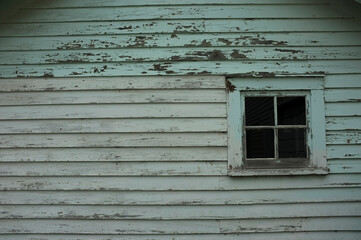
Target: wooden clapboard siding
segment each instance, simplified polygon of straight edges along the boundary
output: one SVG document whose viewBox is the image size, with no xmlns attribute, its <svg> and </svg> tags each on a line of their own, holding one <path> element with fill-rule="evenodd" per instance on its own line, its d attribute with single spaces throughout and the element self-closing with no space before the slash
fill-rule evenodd
<svg viewBox="0 0 361 240">
<path fill-rule="evenodd" d="M 159 75 L 164 74 L 177 75 L 186 74 L 191 75 L 204 74 L 202 75 L 211 74 L 221 75 L 230 74 L 239 74 L 239 77 L 243 77 L 258 76 L 258 77 L 275 75 L 290 74 L 319 73 L 325 71 L 331 74 L 352 73 L 358 73 L 361 60 L 335 60 L 293 61 L 238 61 L 222 61 L 206 61 L 186 62 L 182 61 L 176 62 L 153 62 L 121 63 L 86 63 L 63 64 L 49 65 L 0 65 L 0 78 L 33 77 L 63 77 L 86 76 L 90 77 L 95 75 L 100 76 L 115 76 L 122 75 L 126 76 L 143 75 Z"/>
<path fill-rule="evenodd" d="M 250 206 L 246 205 L 240 206 L 241 205 L 193 206 L 107 206 L 95 205 L 89 210 L 89 206 L 71 205 L 34 205 L 30 206 L 18 205 L 7 205 L 0 208 L 0 218 L 17 219 L 39 218 L 44 219 L 75 219 L 120 220 L 128 219 L 135 220 L 184 220 L 217 219 L 228 219 L 232 220 L 239 219 L 271 219 L 275 218 L 322 217 L 351 216 L 358 217 L 361 213 L 361 203 L 355 202 L 343 203 L 340 209 L 340 203 L 310 203 L 302 205 L 300 204 L 277 204 L 255 205 Z M 61 214 L 58 211 L 60 206 L 62 210 Z"/>
<path fill-rule="evenodd" d="M 21 7 L 14 16 L 0 19 L 0 239 L 9 240 L 79 240 L 122 239 L 135 240 L 156 239 L 259 240 L 263 239 L 358 240 L 361 234 L 360 216 L 361 184 L 360 104 L 361 82 L 361 26 L 351 13 L 340 11 L 333 1 L 289 0 L 135 0 L 131 1 L 111 0 L 40 0 Z M 286 75 L 290 85 L 300 75 L 325 76 L 325 86 L 328 176 L 227 177 L 226 76 L 232 74 L 255 81 L 254 77 L 278 78 Z M 316 81 L 317 88 L 323 88 L 323 82 Z"/>
<path fill-rule="evenodd" d="M 327 203 L 336 202 L 334 203 L 359 202 L 360 188 L 338 188 L 298 189 L 287 189 L 255 190 L 211 191 L 207 190 L 199 191 L 122 191 L 120 195 L 118 191 L 53 191 L 5 191 L 0 196 L 0 203 L 4 205 L 39 205 L 43 204 L 48 205 L 100 205 L 104 206 L 108 205 L 147 206 L 159 206 L 180 205 L 185 206 L 192 205 L 206 205 L 210 206 L 217 205 L 247 205 L 270 204 L 286 204 Z"/>
<path fill-rule="evenodd" d="M 178 33 L 174 36 L 167 34 L 151 34 L 113 35 L 109 34 L 105 35 L 83 36 L 58 36 L 55 38 L 51 36 L 13 37 L 2 37 L 1 40 L 0 51 L 12 51 L 63 50 L 84 50 L 107 49 L 116 49 L 121 53 L 120 49 L 136 52 L 135 48 L 157 47 L 159 52 L 164 48 L 171 48 L 167 51 L 182 51 L 181 47 L 192 48 L 203 48 L 207 46 L 216 48 L 225 47 L 232 47 L 236 49 L 244 49 L 238 47 L 253 47 L 252 50 L 257 51 L 257 47 L 272 47 L 281 49 L 285 47 L 326 47 L 359 46 L 360 44 L 358 39 L 361 38 L 361 32 L 329 32 L 325 33 L 321 32 L 283 33 L 273 33 L 195 33 L 191 35 L 182 33 Z M 62 51 L 56 52 L 62 55 Z M 322 49 L 317 50 L 322 52 Z M 186 56 L 179 56 L 184 58 Z"/>
<path fill-rule="evenodd" d="M 125 234 L 131 232 L 137 234 L 197 234 L 201 233 L 205 234 L 210 233 L 216 234 L 233 233 L 238 233 L 241 227 L 244 233 L 267 232 L 281 232 L 294 231 L 292 232 L 315 231 L 319 229 L 322 231 L 330 231 L 330 229 L 352 231 L 359 228 L 360 222 L 360 217 L 335 217 L 331 218 L 323 217 L 316 217 L 314 218 L 299 218 L 294 219 L 290 218 L 280 219 L 251 219 L 229 220 L 175 221 L 177 223 L 170 221 L 163 221 L 159 222 L 154 220 L 152 222 L 144 221 L 138 221 L 133 224 L 133 221 L 111 220 L 102 221 L 86 220 L 31 220 L 2 220 L 1 223 L 3 227 L 3 233 L 10 233 L 13 228 L 19 224 L 23 227 L 22 231 L 25 233 L 32 233 L 36 229 L 37 233 L 67 233 L 72 234 L 76 233 L 89 234 Z M 147 223 L 153 227 L 147 227 Z"/>
<path fill-rule="evenodd" d="M 29 105 L 58 104 L 56 105 L 65 104 L 90 104 L 95 103 L 99 104 L 106 103 L 173 103 L 182 102 L 180 103 L 213 102 L 226 102 L 226 94 L 224 89 L 216 90 L 189 90 L 179 89 L 175 90 L 171 89 L 165 90 L 128 90 L 122 91 L 118 90 L 98 91 L 76 91 L 49 92 L 13 93 L 2 93 L 0 97 L 0 105 Z"/>
<path fill-rule="evenodd" d="M 0 121 L 0 134 L 36 133 L 116 133 L 135 133 L 158 132 L 227 132 L 226 121 L 224 118 L 168 118 L 130 119 L 124 118 L 126 119 L 95 119 L 57 120 L 8 120 Z"/>
<path fill-rule="evenodd" d="M 222 233 L 221 238 L 228 240 L 248 240 L 250 239 L 255 240 L 272 239 L 270 240 L 287 239 L 294 239 L 306 237 L 309 240 L 338 240 L 341 238 L 346 238 L 350 240 L 359 240 L 359 232 L 341 231 L 325 231 L 321 232 L 305 232 L 279 233 L 275 232 L 271 233 L 251 233 L 253 234 L 246 233 L 242 234 L 238 233 L 232 234 Z M 40 239 L 63 240 L 65 239 L 70 240 L 95 240 L 105 238 L 108 240 L 118 240 L 120 236 L 116 235 L 82 234 L 83 235 L 68 234 L 34 234 L 28 235 L 20 234 L 12 235 L 4 234 L 6 235 L 1 235 L 4 240 L 27 240 Z M 154 235 L 153 238 L 164 240 L 168 239 L 183 240 L 197 240 L 201 239 L 214 240 L 220 240 L 220 234 L 208 234 L 204 235 L 196 234 L 185 234 L 159 235 L 160 233 L 158 235 Z M 146 235 L 124 235 L 120 235 L 122 239 L 137 240 L 146 240 L 150 237 Z"/>
<path fill-rule="evenodd" d="M 116 0 L 99 1 L 95 2 L 91 0 L 84 0 L 80 2 L 73 1 L 67 0 L 63 0 L 60 4 L 55 0 L 41 0 L 41 5 L 30 5 L 25 7 L 29 9 L 36 8 L 65 8 L 74 7 L 78 8 L 97 7 L 108 7 L 131 6 L 146 6 L 169 5 L 209 5 L 207 4 L 216 5 L 220 4 L 222 5 L 245 4 L 252 5 L 275 4 L 286 4 L 291 5 L 295 4 L 314 5 L 314 4 L 318 5 L 327 4 L 327 1 L 323 0 L 259 0 L 252 0 L 254 1 L 246 0 L 196 0 L 198 1 L 190 0 L 182 0 L 175 2 L 171 0 L 156 0 L 150 1 L 138 0 L 134 0 L 130 2 L 127 2 Z"/>
<path fill-rule="evenodd" d="M 330 31 L 341 32 L 345 31 L 352 32 L 360 31 L 361 27 L 352 19 L 326 19 L 234 19 L 226 20 L 220 19 L 200 20 L 196 19 L 192 20 L 156 20 L 122 21 L 117 21 L 111 22 L 107 21 L 99 22 L 76 22 L 76 24 L 68 22 L 59 22 L 21 23 L 0 23 L 0 28 L 4 29 L 0 34 L 1 37 L 24 36 L 67 36 L 117 34 L 143 34 L 160 33 L 177 34 L 178 32 L 185 33 L 212 33 L 219 32 L 220 29 L 225 32 L 230 33 L 239 33 L 276 32 L 288 32 L 292 31 L 301 32 L 326 32 Z M 202 44 L 207 47 L 207 41 Z"/>
<path fill-rule="evenodd" d="M 92 50 L 80 50 L 46 51 L 14 51 L 1 54 L 0 64 L 4 65 L 23 64 L 42 64 L 65 63 L 93 63 L 131 62 L 172 61 L 201 61 L 214 59 L 235 61 L 236 60 L 270 60 L 275 59 L 292 60 L 296 59 L 301 60 L 306 60 L 323 59 L 327 60 L 334 59 L 361 59 L 361 47 L 327 47 L 323 48 L 315 47 L 310 48 L 302 47 L 264 47 L 260 48 L 248 47 L 241 47 L 205 48 L 159 48 L 154 55 L 154 49 L 142 49 L 138 48 L 130 49 L 114 49 Z"/>
<path fill-rule="evenodd" d="M 23 106 L 8 106 L 0 107 L 0 120 L 19 119 L 73 119 L 104 118 L 159 118 L 182 117 L 226 117 L 225 103 L 202 103 L 186 104 L 188 103 L 154 104 L 145 103 L 143 104 L 90 104 L 84 105 L 80 104 L 68 105 L 56 105 L 52 106 L 51 104 L 38 106 L 28 106 L 24 108 Z"/>
<path fill-rule="evenodd" d="M 130 6 L 126 7 L 121 7 L 73 8 L 68 8 L 56 9 L 52 8 L 36 9 L 20 9 L 15 17 L 6 19 L 5 22 L 63 22 L 96 21 L 116 21 L 137 20 L 142 19 L 146 20 L 161 19 L 192 19 L 196 18 L 205 19 L 233 19 L 256 18 L 274 18 L 278 19 L 283 18 L 334 18 L 353 17 L 344 13 L 341 13 L 336 10 L 324 5 L 295 5 L 291 8 L 286 5 L 272 5 L 267 4 L 263 5 L 233 5 L 229 6 L 225 5 L 221 8 L 217 6 L 208 5 L 198 6 L 190 6 L 184 5 L 180 7 L 159 6 L 135 7 Z"/>
<path fill-rule="evenodd" d="M 335 232 L 329 231 L 323 231 L 322 233 L 318 232 L 305 232 L 283 233 L 253 233 L 250 239 L 250 234 L 244 233 L 246 234 L 235 233 L 237 234 L 222 234 L 222 239 L 232 240 L 247 239 L 258 240 L 269 239 L 273 240 L 280 239 L 293 239 L 301 237 L 305 237 L 310 240 L 338 240 L 342 237 L 352 240 L 359 240 L 359 232 L 339 231 Z M 103 237 L 109 240 L 118 240 L 120 236 L 114 235 L 93 235 L 55 234 L 34 234 L 30 235 L 17 234 L 15 239 L 13 235 L 2 235 L 4 240 L 25 240 L 40 239 L 63 240 L 66 238 L 68 240 L 94 240 Z M 213 234 L 201 235 L 197 234 L 193 235 L 189 234 L 179 234 L 175 235 L 155 235 L 157 239 L 164 240 L 168 239 L 183 240 L 191 240 L 202 239 L 217 240 L 220 238 L 219 234 Z M 122 235 L 121 237 L 124 239 L 135 240 L 145 240 L 150 238 L 146 235 Z"/>
<path fill-rule="evenodd" d="M 152 89 L 166 89 L 170 90 L 175 89 L 184 89 L 188 90 L 195 89 L 225 89 L 225 84 L 224 77 L 213 77 L 211 78 L 207 76 L 191 77 L 187 76 L 177 77 L 164 77 L 160 78 L 158 77 L 150 76 L 145 78 L 129 77 L 107 77 L 97 78 L 99 77 L 85 78 L 80 77 L 74 78 L 36 78 L 28 79 L 24 78 L 10 79 L 0 79 L 0 92 L 33 92 L 31 91 L 40 92 L 64 91 L 73 90 L 137 90 L 141 89 L 145 90 Z"/>
<path fill-rule="evenodd" d="M 133 147 L 111 148 L 59 148 L 57 146 L 50 148 L 26 148 L 19 151 L 15 148 L 0 149 L 0 162 L 33 162 L 44 161 L 48 162 L 75 161 L 92 161 L 90 162 L 105 161 L 115 162 L 120 161 L 142 161 L 181 161 L 227 161 L 227 155 L 225 147 L 165 147 L 147 147 L 137 148 Z"/>
<path fill-rule="evenodd" d="M 213 146 L 217 147 L 226 146 L 227 138 L 226 133 L 119 133 L 112 133 L 108 134 L 102 133 L 98 133 L 94 134 L 43 134 L 21 135 L 0 135 L 1 148 L 23 148 L 56 147 L 64 148 L 75 147 L 154 147 L 160 146 L 169 147 L 173 146 L 177 147 L 204 146 Z"/>
<path fill-rule="evenodd" d="M 171 191 L 186 190 L 198 191 L 207 190 L 224 190 L 279 189 L 297 189 L 310 188 L 359 187 L 361 184 L 359 180 L 359 174 L 352 174 L 347 173 L 343 174 L 332 174 L 326 177 L 310 177 L 305 179 L 304 177 L 293 177 L 291 181 L 285 181 L 285 177 L 234 178 L 230 178 L 226 176 L 206 176 L 202 177 L 196 176 L 189 176 L 185 177 L 181 176 L 147 176 L 137 177 L 127 176 L 87 177 L 28 177 L 24 176 L 20 177 L 3 177 L 0 183 L 1 189 L 6 190 L 22 191 L 27 190 L 70 190 L 74 191 L 91 190 L 106 190 L 133 191 L 131 190 L 143 191 L 147 190 L 152 191 L 156 191 L 173 190 Z"/>
<path fill-rule="evenodd" d="M 175 161 L 173 160 L 170 162 L 165 161 L 161 162 L 156 162 L 152 161 L 146 162 L 102 162 L 100 161 L 95 163 L 86 161 L 81 162 L 77 161 L 73 162 L 47 162 L 25 163 L 23 162 L 0 163 L 0 176 L 136 176 L 140 175 L 145 176 L 169 176 L 167 175 L 178 176 L 194 175 L 199 176 L 218 176 L 227 174 L 226 170 L 227 162 L 223 161 L 205 161 L 200 162 L 180 161 Z M 354 160 L 331 160 L 327 163 L 331 173 L 361 173 L 361 162 L 358 158 Z"/>
</svg>

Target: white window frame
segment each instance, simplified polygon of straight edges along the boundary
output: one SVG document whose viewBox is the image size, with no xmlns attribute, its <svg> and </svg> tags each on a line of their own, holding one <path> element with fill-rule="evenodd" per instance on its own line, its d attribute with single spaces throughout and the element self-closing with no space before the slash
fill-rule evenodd
<svg viewBox="0 0 361 240">
<path fill-rule="evenodd" d="M 282 78 L 228 78 L 227 81 L 228 92 L 227 109 L 228 135 L 228 175 L 233 176 L 281 175 L 323 175 L 328 174 L 326 154 L 325 108 L 324 93 L 324 77 L 284 77 Z M 289 95 L 302 95 L 306 96 L 307 106 L 306 105 L 308 131 L 307 135 L 308 161 L 308 166 L 301 168 L 292 167 L 288 168 L 245 168 L 245 151 L 243 150 L 245 145 L 244 130 L 244 97 L 250 95 L 266 96 L 267 95 L 276 95 L 276 96 L 284 94 Z"/>
</svg>

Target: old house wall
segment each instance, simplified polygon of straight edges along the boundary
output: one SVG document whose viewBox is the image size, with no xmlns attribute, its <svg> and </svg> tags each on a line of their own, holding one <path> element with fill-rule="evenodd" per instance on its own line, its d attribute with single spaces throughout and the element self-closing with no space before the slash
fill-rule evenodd
<svg viewBox="0 0 361 240">
<path fill-rule="evenodd" d="M 21 7 L 15 16 L 1 19 L 0 27 L 0 239 L 12 240 L 47 239 L 140 239 L 316 239 L 359 239 L 361 227 L 360 187 L 361 159 L 361 102 L 361 25 L 353 16 L 338 9 L 332 2 L 321 0 L 200 0 L 108 1 L 76 0 L 44 1 Z M 227 177 L 227 124 L 225 80 L 226 76 L 276 78 L 281 75 L 325 75 L 327 155 L 330 172 L 327 176 Z"/>
</svg>

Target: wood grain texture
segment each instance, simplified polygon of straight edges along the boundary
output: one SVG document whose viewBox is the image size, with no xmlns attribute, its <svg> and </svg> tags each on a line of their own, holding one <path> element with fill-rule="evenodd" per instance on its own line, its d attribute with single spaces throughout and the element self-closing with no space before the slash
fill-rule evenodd
<svg viewBox="0 0 361 240">
<path fill-rule="evenodd" d="M 151 119 L 89 119 L 67 120 L 20 120 L 0 121 L 0 134 L 38 133 L 127 133 L 162 132 L 226 132 L 226 118 L 153 118 Z"/>
<path fill-rule="evenodd" d="M 194 206 L 203 205 L 209 206 L 218 205 L 238 205 L 271 204 L 288 204 L 327 203 L 358 202 L 361 192 L 361 188 L 323 188 L 321 189 L 279 189 L 263 190 L 203 191 L 106 191 L 2 191 L 0 195 L 0 204 L 5 205 L 88 205 L 90 209 L 94 205 L 119 205 L 136 206 L 140 205 L 145 206 L 162 206 L 177 205 L 186 206 L 190 205 Z"/>
<path fill-rule="evenodd" d="M 351 88 L 348 88 L 344 89 L 329 89 L 325 91 L 325 101 L 328 102 L 361 102 L 361 88 L 355 88 L 349 89 Z"/>
<path fill-rule="evenodd" d="M 95 63 L 81 64 L 77 63 L 73 64 L 39 65 L 12 65 L 10 66 L 0 65 L 0 78 L 50 77 L 65 77 L 118 76 L 132 76 L 137 75 L 141 76 L 168 75 L 216 75 L 235 74 L 239 77 L 255 77 L 285 75 L 296 75 L 322 73 L 332 74 L 343 73 L 358 73 L 361 60 L 335 60 L 293 61 L 232 61 L 221 61 L 172 62 L 165 62 L 123 63 Z"/>
<path fill-rule="evenodd" d="M 31 218 L 38 219 L 55 219 L 102 220 L 193 220 L 211 220 L 230 219 L 234 220 L 239 219 L 247 219 L 251 221 L 255 219 L 293 218 L 298 218 L 307 217 L 311 218 L 316 217 L 343 217 L 341 216 L 358 217 L 361 213 L 361 203 L 354 202 L 352 203 L 332 203 L 284 204 L 275 204 L 244 206 L 235 205 L 229 206 L 91 206 L 69 206 L 59 205 L 55 206 L 43 205 L 37 205 L 25 206 L 21 205 L 11 206 L 0 206 L 0 219 L 27 219 Z"/>
<path fill-rule="evenodd" d="M 227 141 L 227 137 L 225 133 L 118 133 L 111 134 L 101 133 L 103 134 L 98 133 L 94 134 L 50 134 L 18 135 L 0 135 L 1 148 L 26 148 L 59 147 L 69 148 L 74 147 L 153 147 L 170 147 L 175 146 L 179 147 L 202 146 L 213 146 L 217 147 L 226 146 Z"/>
<path fill-rule="evenodd" d="M 360 130 L 361 128 L 361 120 L 359 117 L 355 116 L 356 117 L 327 117 L 326 120 L 326 129 L 329 130 Z"/>
<path fill-rule="evenodd" d="M 223 89 L 215 90 L 183 90 L 179 89 L 175 90 L 171 89 L 166 90 L 128 90 L 122 91 L 118 90 L 98 91 L 77 91 L 47 92 L 41 93 L 37 92 L 29 93 L 2 93 L 0 96 L 0 105 L 31 105 L 64 104 L 101 104 L 108 103 L 112 104 L 117 103 L 203 103 L 207 102 L 212 103 L 226 103 L 226 94 Z"/>
<path fill-rule="evenodd" d="M 39 148 L 33 149 L 29 148 L 20 150 L 16 149 L 0 149 L 0 160 L 3 162 L 15 162 L 20 161 L 39 162 L 46 161 L 52 162 L 85 161 L 91 162 L 104 161 L 123 161 L 127 162 L 138 161 L 214 161 L 225 161 L 227 158 L 226 147 L 193 147 L 154 147 L 148 148 L 144 147 L 114 148 L 56 148 Z"/>
<path fill-rule="evenodd" d="M 152 49 L 141 49 L 137 48 L 131 49 L 76 50 L 48 51 L 22 51 L 0 52 L 0 65 L 25 64 L 43 64 L 66 63 L 96 63 L 133 62 L 166 61 L 201 61 L 228 60 L 232 61 L 243 60 L 318 60 L 323 59 L 327 60 L 336 59 L 361 59 L 361 47 L 353 47 L 326 47 L 322 48 L 316 47 L 311 48 L 299 47 L 265 47 L 261 48 L 247 47 L 230 48 L 226 47 L 222 48 L 161 48 L 156 50 Z"/>
<path fill-rule="evenodd" d="M 325 77 L 325 82 L 326 88 L 335 88 L 343 90 L 341 89 L 357 88 L 361 88 L 361 74 L 344 74 L 340 75 L 329 75 Z"/>
<path fill-rule="evenodd" d="M 360 116 L 361 114 L 361 102 L 348 102 L 346 103 L 330 103 L 326 104 L 326 116 L 355 116 L 353 117 Z"/>
<path fill-rule="evenodd" d="M 123 34 L 171 33 L 215 33 L 219 32 L 232 33 L 285 32 L 338 32 L 359 32 L 361 28 L 357 21 L 350 19 L 269 19 L 219 20 L 215 19 L 209 20 L 198 20 L 200 19 L 186 20 L 143 20 L 124 22 L 126 21 L 102 22 L 78 22 L 74 23 L 70 22 L 52 23 L 14 23 L 10 24 L 0 23 L 0 28 L 4 29 L 0 32 L 0 36 L 65 36 Z"/>
<path fill-rule="evenodd" d="M 170 234 L 189 233 L 219 233 L 237 233 L 274 232 L 298 232 L 322 230 L 324 231 L 337 230 L 341 230 L 357 231 L 360 227 L 360 217 L 334 217 L 332 218 L 322 217 L 316 218 L 307 218 L 263 219 L 227 220 L 177 221 L 177 224 L 171 221 L 160 221 L 146 222 L 140 221 L 134 222 L 118 220 L 97 221 L 91 220 L 30 220 L 1 220 L 2 229 L 2 233 L 11 233 L 14 228 L 19 233 L 70 233 L 93 234 L 119 234 L 134 233 L 157 234 L 172 233 Z"/>
<path fill-rule="evenodd" d="M 352 131 L 341 131 L 343 132 L 337 131 L 328 131 L 326 135 L 327 140 L 327 144 L 360 144 L 361 142 L 361 132 L 359 129 L 358 131 L 354 130 Z"/>
<path fill-rule="evenodd" d="M 115 49 L 124 48 L 129 50 L 132 48 L 140 48 L 157 47 L 159 52 L 162 47 L 172 48 L 177 47 L 198 48 L 211 47 L 259 47 L 263 46 L 268 47 L 306 47 L 347 46 L 358 46 L 361 36 L 361 32 L 319 32 L 263 33 L 194 33 L 191 35 L 177 32 L 177 33 L 154 34 L 104 35 L 78 36 L 58 36 L 55 38 L 51 36 L 27 37 L 0 37 L 0 50 L 4 51 L 49 50 L 77 50 L 82 49 L 86 50 L 95 49 Z"/>
<path fill-rule="evenodd" d="M 352 17 L 346 13 L 341 13 L 326 5 L 313 5 L 309 6 L 305 5 L 264 5 L 260 6 L 256 5 L 235 5 L 229 6 L 225 5 L 221 7 L 209 5 L 201 6 L 189 6 L 185 5 L 180 7 L 174 6 L 165 6 L 129 7 L 120 7 L 104 8 L 100 7 L 94 8 L 87 8 L 37 9 L 21 9 L 16 13 L 19 15 L 6 19 L 5 22 L 63 22 L 96 21 L 117 21 L 147 19 L 151 20 L 166 19 L 192 19 L 196 18 L 203 19 L 234 19 L 257 18 L 274 18 L 278 19 L 287 18 L 333 18 Z"/>
<path fill-rule="evenodd" d="M 360 101 L 361 25 L 347 11 L 343 13 L 327 0 L 178 0 L 131 1 L 111 0 L 62 0 L 40 0 L 19 9 L 17 16 L 1 21 L 0 45 L 0 238 L 6 240 L 101 240 L 143 240 L 148 239 L 203 240 L 262 240 L 266 239 L 355 240 L 360 238 L 361 161 L 360 140 Z M 323 176 L 227 177 L 227 131 L 226 86 L 225 77 L 233 74 L 240 78 L 276 78 L 282 75 L 325 76 L 327 151 L 329 175 Z M 301 88 L 290 82 L 291 89 Z M 311 85 L 303 81 L 301 87 Z M 317 87 L 323 89 L 323 83 Z"/>
<path fill-rule="evenodd" d="M 14 191 L 35 190 L 73 190 L 137 190 L 141 191 L 166 190 L 170 191 L 183 190 L 193 191 L 194 190 L 248 190 L 252 189 L 256 190 L 267 189 L 295 189 L 314 188 L 359 187 L 361 184 L 359 174 L 333 174 L 326 176 L 308 176 L 306 179 L 304 176 L 278 177 L 259 177 L 237 178 L 230 178 L 226 176 L 209 176 L 199 177 L 195 176 L 179 177 L 112 177 L 2 177 L 0 183 L 0 190 Z"/>
<path fill-rule="evenodd" d="M 267 239 L 274 240 L 283 239 L 292 240 L 305 237 L 309 240 L 338 240 L 341 238 L 345 238 L 351 240 L 359 240 L 360 231 L 323 231 L 319 232 L 314 231 L 310 232 L 292 232 L 252 233 L 253 234 L 245 233 L 241 233 L 229 234 L 225 233 L 219 234 L 173 234 L 169 235 L 165 234 L 161 235 L 153 235 L 160 240 L 167 240 L 172 238 L 175 240 L 218 240 L 221 238 L 227 240 L 262 240 Z M 38 239 L 61 240 L 97 240 L 101 239 L 114 240 L 119 240 L 119 235 L 115 234 L 110 235 L 108 234 L 83 234 L 79 235 L 73 234 L 63 234 L 18 234 L 14 235 L 4 234 L 1 235 L 4 240 L 31 240 Z M 122 234 L 120 238 L 130 240 L 149 240 L 149 236 L 145 235 L 138 235 Z"/>
<path fill-rule="evenodd" d="M 26 163 L 22 162 L 10 163 L 0 163 L 0 176 L 223 176 L 227 175 L 227 161 L 222 161 L 194 162 L 186 161 L 158 162 L 154 161 L 142 162 L 84 162 L 74 161 L 76 162 L 56 162 L 52 163 L 46 162 Z M 358 160 L 339 160 L 337 161 L 333 160 L 328 162 L 328 168 L 330 169 L 330 173 L 361 173 L 361 162 Z"/>
<path fill-rule="evenodd" d="M 359 145 L 353 145 L 346 144 L 342 145 L 329 145 L 327 148 L 327 155 L 328 159 L 357 159 L 361 157 L 361 149 Z"/>
<path fill-rule="evenodd" d="M 225 76 L 181 76 L 183 77 L 175 76 L 160 77 L 149 76 L 145 78 L 133 77 L 91 77 L 85 78 L 81 77 L 63 78 L 36 78 L 28 79 L 24 78 L 12 79 L 0 79 L 0 92 L 21 92 L 34 91 L 38 92 L 41 91 L 50 92 L 54 91 L 89 90 L 129 90 L 140 89 L 144 90 L 151 89 L 165 89 L 169 90 L 182 89 L 225 89 Z"/>
<path fill-rule="evenodd" d="M 103 118 L 155 118 L 188 117 L 225 117 L 226 112 L 224 103 L 200 103 L 188 104 L 178 103 L 176 104 L 101 104 L 73 105 L 57 105 L 53 106 L 49 105 L 33 106 L 6 106 L 0 107 L 0 120 L 17 119 L 80 119 Z"/>
<path fill-rule="evenodd" d="M 126 2 L 118 0 L 102 0 L 95 2 L 91 0 L 84 0 L 80 2 L 67 0 L 60 2 L 53 0 L 42 0 L 37 2 L 38 4 L 34 5 L 30 5 L 25 8 L 29 9 L 34 8 L 69 8 L 92 7 L 108 7 L 131 6 L 141 6 L 164 5 L 220 5 L 218 4 L 227 5 L 232 5 L 237 4 L 241 5 L 245 4 L 249 5 L 256 4 L 256 5 L 261 4 L 276 4 L 314 4 L 318 5 L 328 3 L 324 0 L 265 0 L 222 0 L 180 0 L 176 2 L 169 0 L 155 0 L 151 1 L 139 0 L 134 0 L 131 2 Z"/>
<path fill-rule="evenodd" d="M 191 162 L 186 162 L 95 162 L 78 162 L 46 163 L 42 162 L 34 163 L 0 163 L 0 176 L 193 176 L 218 176 L 227 174 L 226 162 L 218 162 L 214 161 L 208 162 Z"/>
</svg>

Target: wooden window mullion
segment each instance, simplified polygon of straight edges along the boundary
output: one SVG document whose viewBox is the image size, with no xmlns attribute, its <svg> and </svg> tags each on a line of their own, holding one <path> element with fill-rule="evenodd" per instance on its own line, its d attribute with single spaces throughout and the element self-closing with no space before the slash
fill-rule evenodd
<svg viewBox="0 0 361 240">
<path fill-rule="evenodd" d="M 274 137 L 274 147 L 275 155 L 274 153 L 275 159 L 277 159 L 279 158 L 278 147 L 278 127 L 277 129 L 278 123 L 277 106 L 277 98 L 278 97 L 274 96 L 274 102 L 273 100 L 274 106 Z"/>
</svg>

